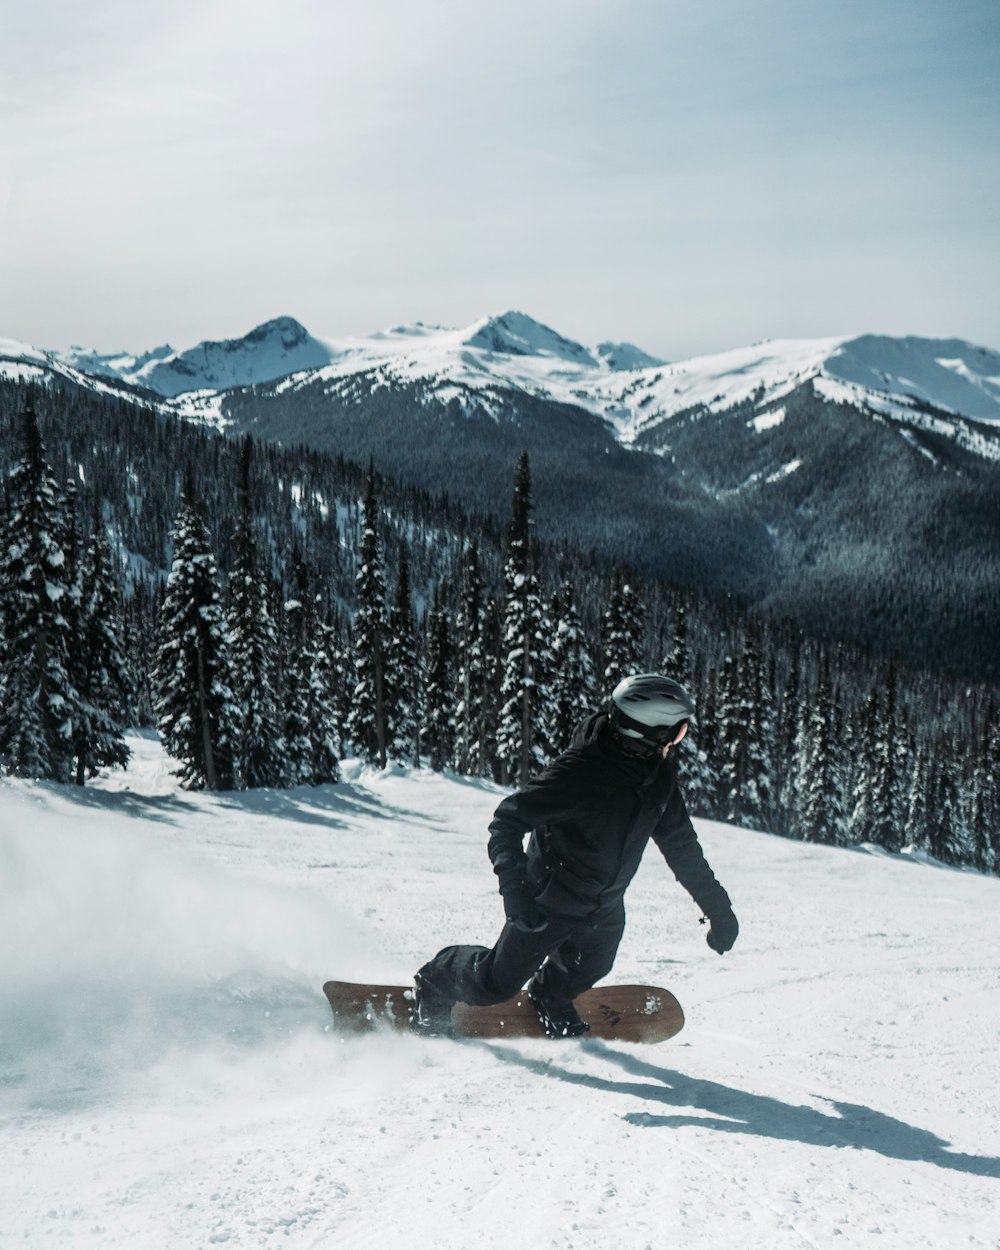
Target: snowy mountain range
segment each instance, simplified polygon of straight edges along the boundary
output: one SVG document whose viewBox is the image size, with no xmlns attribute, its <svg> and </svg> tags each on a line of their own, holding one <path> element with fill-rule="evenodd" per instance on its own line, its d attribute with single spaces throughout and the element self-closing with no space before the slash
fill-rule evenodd
<svg viewBox="0 0 1000 1250">
<path fill-rule="evenodd" d="M 166 399 L 285 381 L 282 390 L 322 382 L 334 386 L 357 375 L 374 374 L 384 385 L 420 383 L 439 400 L 455 399 L 493 411 L 497 391 L 519 392 L 580 407 L 609 421 L 623 444 L 634 444 L 660 422 L 692 407 L 716 412 L 750 401 L 761 409 L 809 381 L 821 397 L 901 419 L 913 418 L 928 408 L 986 423 L 1000 423 L 1000 353 L 957 339 L 896 338 L 871 334 L 810 339 L 769 340 L 746 347 L 668 364 L 627 343 L 603 343 L 592 349 L 566 338 L 521 312 L 507 312 L 456 330 L 418 323 L 359 337 L 331 340 L 316 338 L 292 317 L 281 317 L 257 327 L 240 339 L 203 342 L 179 352 L 165 345 L 135 356 L 124 353 L 102 354 L 76 347 L 63 352 L 44 353 L 0 340 L 0 360 L 46 361 L 50 366 L 147 389 Z"/>
<path fill-rule="evenodd" d="M 805 387 L 821 401 L 848 405 L 898 423 L 905 438 L 922 429 L 951 438 L 978 455 L 1000 459 L 1000 441 L 988 435 L 1000 426 L 1000 353 L 959 339 L 896 338 L 871 334 L 810 339 L 769 340 L 746 347 L 668 364 L 627 343 L 603 342 L 593 349 L 566 338 L 523 313 L 511 311 L 456 330 L 417 322 L 361 337 L 327 340 L 315 337 L 292 317 L 281 317 L 258 326 L 240 339 L 203 342 L 179 352 L 165 344 L 136 356 L 122 352 L 103 354 L 78 347 L 51 352 L 0 339 L 0 371 L 10 376 L 55 373 L 96 389 L 137 388 L 158 397 L 181 415 L 226 427 L 227 394 L 263 386 L 276 397 L 305 390 L 354 399 L 383 388 L 419 391 L 421 403 L 458 404 L 463 412 L 495 417 L 519 397 L 580 409 L 605 421 L 619 445 L 662 453 L 670 450 L 670 420 L 684 413 L 717 414 L 744 408 L 760 434 L 783 421 L 782 400 Z"/>
</svg>

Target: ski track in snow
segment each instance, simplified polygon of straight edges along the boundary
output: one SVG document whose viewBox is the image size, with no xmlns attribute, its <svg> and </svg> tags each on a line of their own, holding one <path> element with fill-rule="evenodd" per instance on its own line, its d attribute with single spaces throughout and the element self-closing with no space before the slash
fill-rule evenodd
<svg viewBox="0 0 1000 1250">
<path fill-rule="evenodd" d="M 17 954 L 0 968 L 0 1248 L 58 1246 L 120 1250 L 223 1246 L 576 1250 L 899 1248 L 1000 1247 L 1000 1102 L 996 1040 L 1000 1014 L 1000 881 L 903 858 L 806 845 L 699 821 L 707 854 L 734 898 L 743 928 L 737 948 L 722 960 L 706 948 L 695 908 L 652 851 L 628 898 L 630 920 L 613 979 L 668 984 L 684 1003 L 689 1024 L 675 1040 L 653 1047 L 584 1043 L 439 1041 L 387 1034 L 343 1040 L 332 1033 L 320 986 L 327 977 L 401 980 L 446 941 L 492 941 L 502 913 L 485 853 L 485 826 L 502 791 L 487 784 L 394 769 L 379 775 L 349 764 L 343 786 L 211 797 L 180 792 L 156 742 L 135 736 L 133 767 L 82 790 L 0 782 L 0 946 Z"/>
</svg>

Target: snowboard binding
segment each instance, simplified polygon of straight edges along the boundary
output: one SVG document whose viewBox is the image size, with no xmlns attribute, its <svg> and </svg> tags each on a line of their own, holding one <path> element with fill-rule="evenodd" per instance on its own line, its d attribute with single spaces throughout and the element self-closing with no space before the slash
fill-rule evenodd
<svg viewBox="0 0 1000 1250">
<path fill-rule="evenodd" d="M 577 1037 L 589 1031 L 590 1027 L 581 1017 L 572 1002 L 559 1004 L 546 997 L 544 990 L 536 980 L 532 980 L 527 987 L 528 997 L 534 1007 L 546 1036 L 553 1038 L 564 1038 Z"/>
<path fill-rule="evenodd" d="M 414 988 L 405 994 L 408 1001 L 410 1027 L 415 1032 L 430 1036 L 449 1036 L 453 1034 L 451 1013 L 452 1003 L 442 997 L 417 973 L 414 979 Z"/>
</svg>

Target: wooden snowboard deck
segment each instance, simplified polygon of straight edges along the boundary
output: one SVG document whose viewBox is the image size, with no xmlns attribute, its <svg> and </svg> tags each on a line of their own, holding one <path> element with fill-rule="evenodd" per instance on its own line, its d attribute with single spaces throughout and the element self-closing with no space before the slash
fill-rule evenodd
<svg viewBox="0 0 1000 1250">
<path fill-rule="evenodd" d="M 674 995 L 661 987 L 637 985 L 619 985 L 594 988 L 576 999 L 576 1008 L 591 1030 L 583 1037 L 644 1043 L 662 1042 L 677 1034 L 684 1025 L 683 1010 Z M 369 985 L 330 981 L 323 988 L 334 1014 L 335 1027 L 343 1033 L 360 1033 L 380 1029 L 410 1031 L 408 988 L 399 986 Z M 518 997 L 494 1006 L 455 1005 L 451 1016 L 455 1036 L 486 1039 L 544 1037 L 535 1009 L 523 991 Z"/>
</svg>

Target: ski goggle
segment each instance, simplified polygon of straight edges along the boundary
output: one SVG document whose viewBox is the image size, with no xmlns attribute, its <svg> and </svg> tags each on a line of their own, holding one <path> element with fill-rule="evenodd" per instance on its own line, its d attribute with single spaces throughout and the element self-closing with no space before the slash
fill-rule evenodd
<svg viewBox="0 0 1000 1250">
<path fill-rule="evenodd" d="M 622 743 L 631 753 L 638 755 L 651 755 L 660 751 L 666 746 L 672 745 L 683 735 L 689 723 L 689 719 L 684 719 L 671 726 L 645 726 L 622 715 L 619 710 L 619 716 L 614 723 Z M 629 721 L 629 724 L 622 724 L 622 721 Z"/>
<path fill-rule="evenodd" d="M 669 724 L 650 726 L 632 717 L 616 704 L 612 703 L 610 710 L 610 715 L 612 722 L 622 735 L 628 739 L 645 741 L 654 746 L 670 745 L 676 738 L 682 727 L 688 724 L 693 718 L 692 712 L 678 703 L 676 707 L 676 719 Z"/>
</svg>

